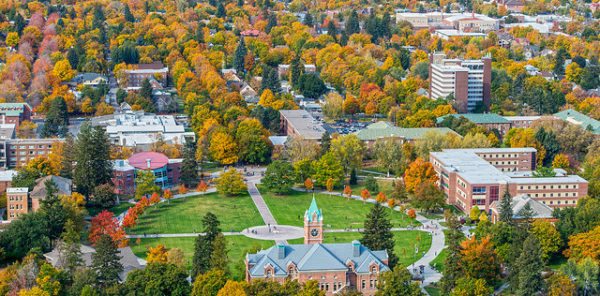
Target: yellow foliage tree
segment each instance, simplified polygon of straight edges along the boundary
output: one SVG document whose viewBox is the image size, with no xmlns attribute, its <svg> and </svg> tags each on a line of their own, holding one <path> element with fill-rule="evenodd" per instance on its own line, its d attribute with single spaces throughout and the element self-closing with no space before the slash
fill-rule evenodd
<svg viewBox="0 0 600 296">
<path fill-rule="evenodd" d="M 431 163 L 425 161 L 419 157 L 409 165 L 405 172 L 404 181 L 406 189 L 410 192 L 414 192 L 419 185 L 426 182 L 430 182 L 433 183 L 438 181 L 438 177 Z"/>
<path fill-rule="evenodd" d="M 234 163 L 238 161 L 238 148 L 237 144 L 232 136 L 224 132 L 216 132 L 211 138 L 210 142 L 209 151 L 212 158 L 220 163 L 224 165 L 229 165 Z"/>
<path fill-rule="evenodd" d="M 9 32 L 7 35 L 5 40 L 6 44 L 7 45 L 13 48 L 15 48 L 19 41 L 19 36 L 17 32 Z"/>
<path fill-rule="evenodd" d="M 147 262 L 150 263 L 165 263 L 168 261 L 168 257 L 167 250 L 162 244 L 160 244 L 155 247 L 150 247 L 148 248 L 147 257 Z"/>
<path fill-rule="evenodd" d="M 570 162 L 569 158 L 566 154 L 560 153 L 556 155 L 555 156 L 552 162 L 552 167 L 554 168 L 569 169 L 570 167 Z"/>
<path fill-rule="evenodd" d="M 62 81 L 67 81 L 71 80 L 74 76 L 76 72 L 72 69 L 70 64 L 68 60 L 64 59 L 63 60 L 57 61 L 52 72 L 55 75 Z"/>
<path fill-rule="evenodd" d="M 231 280 L 228 280 L 225 285 L 221 288 L 217 294 L 217 296 L 245 296 L 247 295 L 242 284 L 239 282 Z"/>
</svg>

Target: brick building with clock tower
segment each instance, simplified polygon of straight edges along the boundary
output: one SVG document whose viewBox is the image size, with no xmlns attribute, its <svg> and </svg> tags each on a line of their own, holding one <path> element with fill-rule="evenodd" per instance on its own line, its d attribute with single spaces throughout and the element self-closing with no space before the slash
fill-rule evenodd
<svg viewBox="0 0 600 296">
<path fill-rule="evenodd" d="M 375 296 L 380 273 L 390 271 L 388 264 L 388 255 L 386 250 L 373 251 L 355 240 L 350 243 L 336 243 L 332 244 L 324 243 L 323 220 L 323 212 L 318 207 L 314 197 L 304 216 L 304 244 L 289 245 L 285 244 L 278 244 L 266 250 L 262 250 L 255 254 L 247 254 L 245 260 L 247 281 L 259 280 L 276 281 L 280 283 L 290 280 L 296 280 L 302 284 L 310 280 L 317 281 L 319 288 L 329 296 L 334 295 L 348 289 L 356 290 L 367 296 Z"/>
</svg>

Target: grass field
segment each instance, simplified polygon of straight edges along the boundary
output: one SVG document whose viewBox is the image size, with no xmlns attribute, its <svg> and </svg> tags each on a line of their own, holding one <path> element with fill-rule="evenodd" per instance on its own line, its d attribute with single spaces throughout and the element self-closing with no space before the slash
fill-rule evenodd
<svg viewBox="0 0 600 296">
<path fill-rule="evenodd" d="M 434 268 L 441 273 L 444 271 L 444 265 L 446 258 L 448 255 L 448 249 L 443 249 L 438 255 L 431 263 L 430 261 L 430 266 Z"/>
<path fill-rule="evenodd" d="M 437 296 L 442 295 L 441 292 L 440 288 L 436 287 L 438 286 L 431 285 L 429 285 L 425 287 L 424 288 L 430 296 Z"/>
<path fill-rule="evenodd" d="M 324 218 L 325 229 L 330 228 L 334 229 L 355 228 L 363 228 L 364 222 L 372 204 L 354 200 L 348 200 L 343 197 L 317 193 L 315 195 L 318 205 L 322 210 Z M 279 224 L 284 225 L 303 226 L 303 215 L 310 205 L 313 194 L 309 192 L 300 192 L 294 191 L 287 195 L 283 195 L 279 196 L 260 188 L 261 193 L 275 218 Z M 403 213 L 386 209 L 393 224 L 393 227 L 405 227 L 411 224 L 419 224 L 418 222 L 409 218 Z"/>
<path fill-rule="evenodd" d="M 217 193 L 211 193 L 209 194 L 196 196 L 173 200 L 168 203 L 165 202 L 148 208 L 143 215 L 140 216 L 136 227 L 128 231 L 128 233 L 142 234 L 179 233 L 190 233 L 202 231 L 202 225 L 201 221 L 204 215 L 209 211 L 216 215 L 221 224 L 220 227 L 222 231 L 240 231 L 248 227 L 253 226 L 262 225 L 263 221 L 248 194 L 237 197 L 225 197 Z"/>
<path fill-rule="evenodd" d="M 229 268 L 233 278 L 237 280 L 243 279 L 244 268 L 244 258 L 247 252 L 254 252 L 259 249 L 266 249 L 274 245 L 275 241 L 257 240 L 238 235 L 239 236 L 226 236 L 229 260 Z M 147 248 L 161 244 L 168 248 L 178 248 L 182 250 L 189 268 L 193 257 L 195 237 L 181 237 L 179 238 L 151 238 L 141 239 L 139 246 L 133 239 L 130 244 L 135 255 L 141 258 L 146 258 Z"/>
<path fill-rule="evenodd" d="M 419 231 L 398 231 L 394 233 L 395 247 L 394 249 L 395 253 L 399 258 L 399 263 L 406 266 L 411 264 L 420 258 L 431 246 L 431 235 L 425 232 Z M 362 238 L 362 233 L 349 232 L 347 233 L 324 233 L 324 243 L 347 243 Z M 302 244 L 304 239 L 302 239 L 288 240 L 288 243 L 293 244 Z M 418 247 L 419 255 L 415 254 L 415 245 Z"/>
<path fill-rule="evenodd" d="M 124 212 L 128 209 L 134 205 L 125 201 L 123 201 L 118 205 L 116 205 L 108 209 L 107 210 L 111 212 L 116 216 Z M 87 209 L 90 216 L 95 216 L 103 210 L 102 208 L 96 207 L 88 207 Z"/>
</svg>

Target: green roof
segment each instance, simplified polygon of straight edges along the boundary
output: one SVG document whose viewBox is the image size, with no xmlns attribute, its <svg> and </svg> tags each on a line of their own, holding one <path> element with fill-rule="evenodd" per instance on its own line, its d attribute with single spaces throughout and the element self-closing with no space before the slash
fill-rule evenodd
<svg viewBox="0 0 600 296">
<path fill-rule="evenodd" d="M 306 212 L 305 215 L 309 222 L 312 222 L 313 216 L 315 213 L 316 215 L 317 222 L 318 221 L 322 220 L 322 214 L 320 210 L 317 205 L 316 200 L 313 193 L 313 198 L 311 204 L 309 208 Z"/>
<path fill-rule="evenodd" d="M 497 114 L 493 113 L 484 113 L 486 114 L 478 113 L 465 113 L 463 114 L 450 114 L 437 118 L 437 124 L 441 123 L 446 117 L 451 116 L 457 119 L 464 116 L 468 120 L 476 124 L 484 124 L 507 123 L 505 124 L 511 123 L 507 119 Z"/>
<path fill-rule="evenodd" d="M 0 103 L 0 113 L 4 114 L 7 116 L 19 116 L 22 112 L 23 114 L 26 105 L 31 111 L 31 107 L 26 103 Z"/>
<path fill-rule="evenodd" d="M 600 134 L 600 121 L 599 121 L 581 113 L 572 109 L 568 109 L 554 114 L 554 116 L 573 124 L 578 125 L 585 129 L 589 129 L 595 134 Z"/>
<path fill-rule="evenodd" d="M 409 140 L 417 140 L 422 138 L 427 133 L 431 131 L 435 131 L 441 134 L 456 133 L 450 129 L 445 127 L 421 128 L 403 128 L 394 126 L 390 123 L 381 121 L 380 122 L 374 123 L 355 133 L 360 140 L 365 141 L 373 141 L 379 138 L 396 137 L 403 138 Z"/>
</svg>

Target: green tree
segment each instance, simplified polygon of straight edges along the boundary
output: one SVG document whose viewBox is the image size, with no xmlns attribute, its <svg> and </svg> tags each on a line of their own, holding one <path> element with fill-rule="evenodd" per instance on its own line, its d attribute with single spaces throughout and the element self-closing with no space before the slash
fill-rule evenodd
<svg viewBox="0 0 600 296">
<path fill-rule="evenodd" d="M 378 290 L 375 295 L 378 296 L 393 296 L 397 295 L 414 296 L 419 296 L 424 295 L 421 290 L 421 289 L 417 283 L 412 282 L 412 276 L 406 268 L 400 265 L 394 267 L 392 271 L 388 272 L 384 272 L 378 282 Z"/>
<path fill-rule="evenodd" d="M 568 54 L 565 48 L 564 47 L 560 47 L 556 53 L 554 61 L 554 69 L 553 71 L 555 75 L 560 76 L 564 75 L 565 71 L 565 69 L 564 64 Z"/>
<path fill-rule="evenodd" d="M 124 16 L 126 21 L 129 22 L 135 22 L 135 18 L 131 12 L 131 11 L 128 5 L 125 5 L 124 12 Z"/>
<path fill-rule="evenodd" d="M 74 140 L 71 134 L 67 134 L 65 138 L 65 142 L 62 144 L 63 146 L 61 158 L 61 168 L 59 173 L 62 177 L 71 179 L 73 178 L 75 155 L 76 149 Z"/>
<path fill-rule="evenodd" d="M 330 36 L 337 42 L 337 37 L 338 31 L 336 26 L 334 20 L 330 19 L 327 26 L 327 34 Z"/>
<path fill-rule="evenodd" d="M 581 295 L 598 295 L 600 292 L 600 268 L 599 264 L 589 257 L 587 257 L 578 262 L 572 259 L 568 261 L 567 265 L 563 267 L 564 273 L 574 280 Z"/>
<path fill-rule="evenodd" d="M 268 190 L 274 192 L 278 194 L 283 194 L 289 192 L 297 179 L 295 174 L 294 169 L 290 163 L 285 161 L 278 160 L 271 163 L 267 168 L 264 176 L 261 182 Z"/>
<path fill-rule="evenodd" d="M 300 76 L 298 83 L 298 88 L 305 97 L 310 98 L 318 99 L 324 94 L 327 89 L 324 83 L 318 75 L 314 73 L 305 73 Z"/>
<path fill-rule="evenodd" d="M 147 197 L 151 195 L 156 192 L 160 192 L 160 188 L 155 182 L 156 177 L 152 171 L 148 170 L 138 170 L 136 173 L 137 175 L 135 179 L 135 186 L 136 184 L 135 193 L 135 200 L 139 200 L 143 197 Z"/>
<path fill-rule="evenodd" d="M 44 215 L 39 212 L 35 212 L 22 215 L 16 220 L 9 224 L 4 231 L 0 232 L 0 244 L 4 251 L 4 258 L 8 259 L 17 260 L 23 258 L 30 250 L 34 249 L 45 251 L 49 251 L 51 247 L 51 243 L 52 239 L 50 235 Z"/>
<path fill-rule="evenodd" d="M 441 280 L 441 287 L 444 295 L 450 294 L 457 284 L 458 279 L 462 277 L 464 274 L 462 267 L 460 263 L 462 258 L 460 243 L 463 238 L 463 235 L 461 231 L 461 225 L 457 218 L 450 210 L 446 210 L 444 214 L 448 230 L 446 234 L 448 254 L 444 262 L 444 267 L 443 276 Z"/>
<path fill-rule="evenodd" d="M 202 222 L 204 235 L 200 235 L 196 237 L 191 274 L 193 279 L 199 275 L 199 274 L 207 272 L 211 266 L 211 256 L 213 252 L 213 243 L 221 231 L 219 227 L 220 223 L 216 216 L 213 213 L 209 212 L 203 217 Z"/>
<path fill-rule="evenodd" d="M 233 66 L 233 67 L 237 72 L 237 73 L 241 75 L 241 74 L 245 73 L 245 57 L 247 53 L 247 49 L 245 44 L 244 37 L 240 36 L 239 40 L 238 45 L 234 53 Z"/>
<path fill-rule="evenodd" d="M 123 272 L 123 267 L 120 261 L 119 252 L 116 245 L 109 235 L 102 234 L 96 243 L 96 252 L 92 254 L 92 270 L 94 270 L 97 275 L 98 286 L 105 288 L 117 283 L 119 279 L 119 273 Z"/>
<path fill-rule="evenodd" d="M 553 131 L 546 132 L 545 128 L 542 127 L 536 131 L 535 136 L 536 140 L 543 146 L 546 152 L 543 161 L 543 166 L 550 166 L 554 159 L 555 155 L 559 153 L 561 149 L 560 144 L 557 139 Z"/>
<path fill-rule="evenodd" d="M 359 33 L 360 31 L 359 19 L 356 10 L 352 10 L 352 11 L 346 22 L 345 29 L 346 34 L 349 36 L 356 33 Z"/>
<path fill-rule="evenodd" d="M 88 198 L 96 186 L 103 184 L 112 184 L 112 176 L 113 164 L 110 158 L 110 146 L 108 138 L 103 128 L 98 126 L 93 128 L 85 122 L 82 126 L 75 145 L 75 155 L 76 165 L 73 177 L 73 182 L 76 187 L 78 192 L 84 194 Z"/>
<path fill-rule="evenodd" d="M 59 246 L 59 250 L 63 259 L 63 263 L 62 266 L 69 275 L 73 276 L 77 268 L 83 266 L 83 260 L 81 256 L 81 236 L 72 220 L 68 220 L 65 224 L 64 231 L 61 237 L 61 242 Z"/>
<path fill-rule="evenodd" d="M 500 203 L 499 214 L 499 221 L 504 222 L 508 224 L 512 224 L 513 220 L 512 221 L 513 217 L 512 202 L 512 198 L 508 190 L 506 190 L 503 195 Z"/>
<path fill-rule="evenodd" d="M 516 263 L 518 268 L 518 284 L 516 287 L 516 295 L 520 296 L 533 295 L 544 289 L 545 285 L 542 275 L 542 271 L 544 267 L 542 259 L 542 251 L 538 239 L 533 235 L 529 235 L 523 244 L 523 249 Z"/>
<path fill-rule="evenodd" d="M 213 270 L 223 270 L 227 276 L 229 274 L 228 265 L 229 261 L 226 240 L 225 236 L 222 233 L 218 233 L 212 243 L 212 251 L 210 259 L 210 268 Z"/>
<path fill-rule="evenodd" d="M 532 223 L 531 232 L 537 239 L 539 241 L 541 248 L 541 258 L 543 262 L 547 262 L 559 249 L 562 243 L 560 235 L 553 224 L 547 221 L 541 220 L 537 220 Z"/>
<path fill-rule="evenodd" d="M 93 194 L 90 200 L 91 200 L 93 204 L 102 208 L 106 209 L 111 207 L 115 205 L 116 201 L 116 196 L 114 193 L 114 189 L 112 185 L 108 184 L 102 184 L 95 187 L 93 191 Z"/>
<path fill-rule="evenodd" d="M 333 154 L 332 152 L 326 152 L 319 160 L 315 162 L 314 167 L 314 172 L 313 179 L 315 179 L 317 185 L 324 187 L 328 179 L 333 179 L 335 184 L 340 184 L 344 177 L 344 170 L 339 161 Z"/>
<path fill-rule="evenodd" d="M 192 141 L 187 141 L 184 147 L 183 152 L 183 158 L 180 175 L 180 181 L 188 187 L 193 187 L 197 183 L 198 179 L 197 167 L 198 165 L 195 158 L 196 150 L 196 144 Z"/>
<path fill-rule="evenodd" d="M 247 186 L 244 182 L 242 175 L 238 171 L 232 168 L 227 171 L 222 173 L 216 180 L 216 187 L 218 191 L 223 193 L 229 196 L 234 196 L 239 195 L 243 193 L 247 190 Z"/>
<path fill-rule="evenodd" d="M 298 87 L 299 81 L 300 83 L 300 78 L 304 71 L 304 66 L 301 61 L 300 56 L 299 54 L 296 54 L 292 60 L 290 66 L 290 82 L 294 87 Z"/>
<path fill-rule="evenodd" d="M 363 236 L 360 242 L 371 250 L 387 250 L 388 254 L 388 266 L 393 269 L 398 260 L 394 252 L 394 237 L 391 231 L 392 227 L 392 224 L 389 218 L 386 209 L 377 202 L 371 209 L 365 220 Z"/>
<path fill-rule="evenodd" d="M 379 186 L 377 180 L 372 176 L 367 176 L 364 181 L 365 185 L 365 188 L 370 192 L 374 194 L 378 193 L 379 191 Z"/>
<path fill-rule="evenodd" d="M 143 269 L 130 272 L 124 285 L 127 295 L 163 295 L 184 296 L 190 294 L 190 286 L 187 280 L 188 275 L 185 269 L 169 263 L 150 263 Z"/>
<path fill-rule="evenodd" d="M 194 281 L 191 294 L 193 296 L 216 296 L 219 290 L 225 285 L 226 281 L 226 276 L 223 270 L 210 270 L 206 272 L 197 276 Z"/>
<path fill-rule="evenodd" d="M 325 131 L 322 136 L 321 139 L 321 150 L 320 155 L 322 156 L 330 150 L 331 146 L 331 134 L 327 131 Z"/>
<path fill-rule="evenodd" d="M 386 169 L 388 178 L 391 172 L 398 174 L 400 173 L 403 162 L 402 157 L 402 147 L 400 139 L 388 138 L 384 138 L 382 139 L 377 139 L 375 143 L 374 150 L 374 155 L 378 166 Z"/>
<path fill-rule="evenodd" d="M 46 119 L 41 132 L 41 137 L 65 137 L 68 132 L 68 123 L 69 125 L 67 106 L 65 100 L 61 97 L 56 97 L 51 103 L 46 115 Z"/>
<path fill-rule="evenodd" d="M 362 142 L 357 136 L 353 134 L 348 134 L 350 135 L 340 136 L 332 140 L 330 149 L 333 154 L 340 162 L 344 169 L 344 173 L 349 173 L 351 169 L 357 169 L 361 167 L 365 150 L 364 146 Z"/>
<path fill-rule="evenodd" d="M 460 278 L 457 282 L 456 286 L 449 295 L 452 296 L 478 296 L 491 295 L 493 291 L 493 288 L 487 285 L 486 281 L 483 279 L 464 278 Z"/>
</svg>

